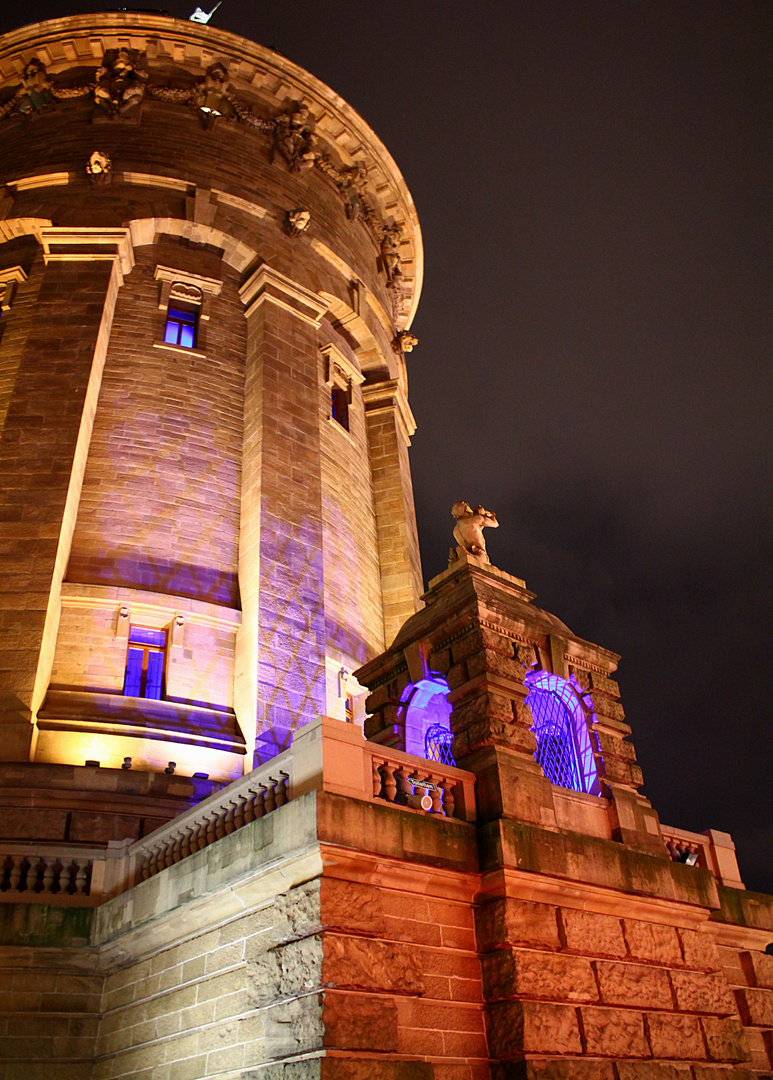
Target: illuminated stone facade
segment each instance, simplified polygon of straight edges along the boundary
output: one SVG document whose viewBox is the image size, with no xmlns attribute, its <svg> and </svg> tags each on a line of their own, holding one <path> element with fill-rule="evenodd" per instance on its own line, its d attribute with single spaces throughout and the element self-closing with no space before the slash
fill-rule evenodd
<svg viewBox="0 0 773 1080">
<path fill-rule="evenodd" d="M 422 277 L 421 239 L 410 196 L 390 156 L 363 121 L 328 88 L 275 53 L 212 28 L 151 15 L 111 13 L 45 23 L 9 34 L 0 45 L 0 448 L 3 581 L 0 650 L 0 1080 L 119 1080 L 259 1080 L 741 1080 L 770 1075 L 773 1050 L 773 899 L 745 892 L 728 835 L 666 829 L 645 797 L 614 675 L 618 659 L 538 608 L 523 582 L 461 551 L 423 597 L 408 459 L 412 430 L 404 360 Z M 430 728 L 457 762 L 428 760 Z"/>
</svg>

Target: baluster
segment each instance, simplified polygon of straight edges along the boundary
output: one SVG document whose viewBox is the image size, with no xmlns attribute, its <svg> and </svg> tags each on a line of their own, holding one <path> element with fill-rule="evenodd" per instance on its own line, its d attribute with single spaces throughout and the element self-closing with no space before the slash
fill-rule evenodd
<svg viewBox="0 0 773 1080">
<path fill-rule="evenodd" d="M 265 814 L 273 811 L 276 807 L 276 799 L 275 786 L 278 782 L 274 777 L 269 777 L 270 785 L 265 786 L 264 797 Z"/>
<path fill-rule="evenodd" d="M 386 761 L 382 766 L 384 780 L 383 781 L 384 793 L 386 800 L 393 803 L 396 801 L 397 789 L 397 782 L 395 778 L 395 766 Z"/>
<path fill-rule="evenodd" d="M 450 818 L 454 816 L 455 807 L 454 788 L 455 786 L 451 780 L 447 779 L 443 781 L 442 792 L 442 807 L 446 816 Z"/>
<path fill-rule="evenodd" d="M 234 805 L 231 801 L 225 815 L 224 824 L 224 830 L 226 835 L 230 835 L 235 829 L 234 816 Z"/>
<path fill-rule="evenodd" d="M 379 764 L 376 758 L 374 757 L 371 759 L 372 763 L 372 771 L 373 793 L 374 798 L 378 798 L 381 796 L 382 778 L 379 768 Z"/>
<path fill-rule="evenodd" d="M 288 799 L 287 792 L 287 783 L 289 779 L 289 774 L 280 770 L 280 779 L 277 783 L 276 790 L 276 797 L 275 802 L 277 807 L 287 804 Z"/>
<path fill-rule="evenodd" d="M 42 891 L 45 893 L 53 893 L 54 889 L 53 889 L 55 874 L 55 858 L 47 858 L 43 874 L 43 887 Z"/>
<path fill-rule="evenodd" d="M 249 789 L 249 793 L 244 806 L 244 820 L 245 824 L 252 822 L 256 816 L 256 793 L 251 789 Z"/>
<path fill-rule="evenodd" d="M 240 795 L 236 797 L 238 800 L 235 806 L 234 817 L 234 827 L 238 830 L 245 824 L 245 802 L 243 797 Z"/>
<path fill-rule="evenodd" d="M 88 894 L 89 872 L 90 865 L 87 859 L 75 859 L 76 868 L 75 881 L 75 892 L 79 894 Z"/>
<path fill-rule="evenodd" d="M 227 811 L 225 807 L 220 807 L 215 818 L 215 828 L 216 838 L 220 841 L 226 833 L 225 822 Z"/>
<path fill-rule="evenodd" d="M 27 875 L 27 884 L 26 882 L 27 891 L 38 893 L 42 890 L 42 873 L 44 866 L 44 858 L 32 856 L 29 860 L 29 867 Z"/>
<path fill-rule="evenodd" d="M 149 866 L 149 876 L 155 876 L 161 868 L 161 847 L 157 844 L 153 849 Z"/>
<path fill-rule="evenodd" d="M 441 777 L 430 775 L 430 779 L 432 786 L 428 792 L 432 801 L 432 812 L 438 814 L 442 813 L 442 801 L 441 797 L 442 793 L 439 785 L 443 782 Z"/>
<path fill-rule="evenodd" d="M 213 814 L 209 819 L 207 824 L 206 837 L 208 845 L 214 843 L 217 838 L 217 817 Z"/>
<path fill-rule="evenodd" d="M 254 813 L 256 818 L 262 817 L 266 812 L 266 790 L 265 785 L 260 784 L 259 786 L 262 790 L 255 794 L 255 804 Z"/>
<path fill-rule="evenodd" d="M 60 873 L 60 889 L 61 893 L 66 893 L 71 895 L 75 890 L 75 878 L 76 870 L 73 860 L 67 860 L 62 866 Z"/>
<path fill-rule="evenodd" d="M 201 850 L 207 847 L 209 843 L 209 824 L 206 818 L 200 824 L 197 834 L 197 850 Z"/>
<path fill-rule="evenodd" d="M 395 801 L 404 805 L 407 799 L 413 792 L 413 785 L 409 776 L 409 768 L 403 765 L 396 769 L 395 774 L 398 792 Z"/>
<path fill-rule="evenodd" d="M 193 834 L 192 833 L 190 827 L 188 827 L 183 834 L 180 852 L 182 859 L 187 858 L 191 853 L 191 843 Z"/>
<path fill-rule="evenodd" d="M 161 865 L 162 869 L 170 867 L 175 864 L 175 842 L 172 838 L 166 841 L 164 848 L 164 856 Z"/>
<path fill-rule="evenodd" d="M 175 836 L 171 846 L 171 853 L 172 863 L 175 864 L 183 858 L 182 851 L 184 836 L 180 832 Z"/>
<path fill-rule="evenodd" d="M 22 875 L 22 865 L 24 860 L 24 856 L 16 857 L 11 856 L 11 867 L 9 879 L 11 891 L 19 891 L 20 883 Z"/>
</svg>

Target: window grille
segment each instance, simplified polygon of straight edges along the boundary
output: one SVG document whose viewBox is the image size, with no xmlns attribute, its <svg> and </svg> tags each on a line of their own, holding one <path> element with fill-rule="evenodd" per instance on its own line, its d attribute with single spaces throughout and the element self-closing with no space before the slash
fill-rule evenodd
<svg viewBox="0 0 773 1080">
<path fill-rule="evenodd" d="M 456 763 L 451 750 L 453 734 L 449 729 L 440 724 L 432 724 L 427 730 L 425 737 L 425 759 L 454 767 Z"/>
<path fill-rule="evenodd" d="M 536 760 L 541 765 L 546 776 L 553 784 L 578 791 L 584 790 L 579 777 L 572 727 L 572 717 L 556 692 L 532 688 L 527 698 L 534 720 L 533 731 L 537 740 Z"/>
</svg>

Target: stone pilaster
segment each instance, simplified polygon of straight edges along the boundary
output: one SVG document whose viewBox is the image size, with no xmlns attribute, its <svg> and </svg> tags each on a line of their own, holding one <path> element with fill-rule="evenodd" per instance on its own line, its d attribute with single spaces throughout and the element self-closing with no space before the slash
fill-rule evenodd
<svg viewBox="0 0 773 1080">
<path fill-rule="evenodd" d="M 325 711 L 324 604 L 320 438 L 319 431 L 319 367 L 316 331 L 327 306 L 316 295 L 263 264 L 240 290 L 248 324 L 245 384 L 245 427 L 242 475 L 239 575 L 243 620 L 238 639 L 235 696 L 237 715 L 249 746 L 254 742 L 260 761 L 272 756 L 288 744 L 294 731 Z"/>
<path fill-rule="evenodd" d="M 363 386 L 363 397 L 365 402 L 376 518 L 386 641 L 391 642 L 404 622 L 419 608 L 422 589 L 422 577 L 408 450 L 416 424 L 398 380 L 387 380 Z"/>
<path fill-rule="evenodd" d="M 34 753 L 34 719 L 48 685 L 59 618 L 61 582 L 66 571 L 117 292 L 134 263 L 128 229 L 64 228 L 41 229 L 43 251 L 30 276 L 28 300 L 21 292 L 8 315 L 8 332 L 12 332 L 17 353 L 0 443 L 0 473 L 4 479 L 0 496 L 0 541 L 7 590 L 0 649 L 0 712 L 3 728 L 3 755 L 6 760 L 28 760 Z"/>
</svg>

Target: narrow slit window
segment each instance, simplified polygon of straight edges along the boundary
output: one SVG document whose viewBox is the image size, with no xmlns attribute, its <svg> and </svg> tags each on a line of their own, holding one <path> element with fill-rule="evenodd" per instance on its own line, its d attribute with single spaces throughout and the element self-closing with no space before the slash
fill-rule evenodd
<svg viewBox="0 0 773 1080">
<path fill-rule="evenodd" d="M 166 644 L 166 631 L 132 626 L 130 629 L 124 689 L 124 695 L 158 700 L 162 698 Z"/>
<path fill-rule="evenodd" d="M 195 344 L 197 318 L 195 313 L 169 308 L 165 329 L 164 340 L 166 344 L 176 345 L 183 348 L 193 348 Z"/>
</svg>

